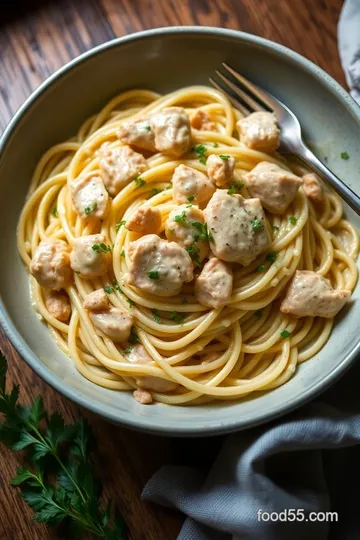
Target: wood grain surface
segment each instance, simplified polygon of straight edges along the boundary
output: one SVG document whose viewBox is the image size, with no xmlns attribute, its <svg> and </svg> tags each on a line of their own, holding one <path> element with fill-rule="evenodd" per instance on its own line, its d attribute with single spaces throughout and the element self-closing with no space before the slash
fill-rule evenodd
<svg viewBox="0 0 360 540">
<path fill-rule="evenodd" d="M 299 52 L 323 68 L 345 86 L 337 50 L 337 21 L 343 0 L 83 0 L 11 0 L 5 0 L 1 2 L 0 29 L 0 133 L 23 101 L 44 79 L 69 60 L 92 47 L 115 37 L 148 28 L 175 25 L 202 25 L 226 27 L 256 34 L 281 43 Z M 174 540 L 177 536 L 183 519 L 180 514 L 140 501 L 141 491 L 148 478 L 162 465 L 171 463 L 188 464 L 198 467 L 208 467 L 219 449 L 221 438 L 190 440 L 180 440 L 146 435 L 115 427 L 79 409 L 48 386 L 20 359 L 0 329 L 0 346 L 9 360 L 11 381 L 21 384 L 21 397 L 26 403 L 39 394 L 43 395 L 48 410 L 59 409 L 69 423 L 82 413 L 90 420 L 98 441 L 96 465 L 106 493 L 114 498 L 127 523 L 130 540 Z M 0 446 L 0 540 L 45 540 L 58 538 L 55 533 L 32 521 L 32 514 L 19 497 L 17 490 L 9 487 L 9 482 L 18 465 L 18 457 Z"/>
</svg>

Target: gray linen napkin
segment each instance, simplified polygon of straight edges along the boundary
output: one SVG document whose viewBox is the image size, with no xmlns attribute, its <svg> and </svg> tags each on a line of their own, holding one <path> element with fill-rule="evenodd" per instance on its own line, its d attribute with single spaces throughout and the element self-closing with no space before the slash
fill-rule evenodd
<svg viewBox="0 0 360 540">
<path fill-rule="evenodd" d="M 360 445 L 360 415 L 360 397 L 359 393 L 360 367 L 359 361 L 337 384 L 320 398 L 297 411 L 270 424 L 228 436 L 217 458 L 208 474 L 186 467 L 165 466 L 156 473 L 145 486 L 142 497 L 162 505 L 178 509 L 188 516 L 179 535 L 178 540 L 310 540 L 360 540 L 359 490 L 360 480 Z M 360 99 L 360 0 L 347 0 L 344 4 L 339 23 L 339 45 L 341 60 L 353 97 Z M 279 513 L 285 510 L 305 521 L 264 521 L 258 517 L 258 512 Z M 308 521 L 310 512 L 330 512 L 338 512 L 338 521 Z"/>
</svg>

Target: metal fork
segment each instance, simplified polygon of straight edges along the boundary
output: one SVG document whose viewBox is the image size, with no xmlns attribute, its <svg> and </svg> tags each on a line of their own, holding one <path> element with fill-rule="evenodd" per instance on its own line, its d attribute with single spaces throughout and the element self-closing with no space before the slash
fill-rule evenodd
<svg viewBox="0 0 360 540">
<path fill-rule="evenodd" d="M 255 111 L 265 111 L 274 112 L 281 130 L 279 152 L 295 155 L 329 183 L 334 190 L 339 194 L 356 213 L 360 216 L 360 197 L 355 193 L 313 154 L 302 139 L 300 122 L 292 111 L 280 101 L 269 93 L 249 81 L 226 63 L 221 63 L 226 72 L 226 75 L 217 69 L 216 73 L 222 84 L 212 78 L 208 79 L 214 87 L 226 94 L 231 102 L 242 114 L 246 116 Z M 230 74 L 233 80 L 229 79 Z"/>
</svg>

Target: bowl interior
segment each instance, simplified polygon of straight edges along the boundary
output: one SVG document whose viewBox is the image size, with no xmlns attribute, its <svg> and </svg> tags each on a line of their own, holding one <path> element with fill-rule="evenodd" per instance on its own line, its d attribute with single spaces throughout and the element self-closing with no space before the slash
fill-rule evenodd
<svg viewBox="0 0 360 540">
<path fill-rule="evenodd" d="M 350 364 L 359 345 L 358 328 L 360 308 L 358 286 L 354 294 L 351 308 L 337 323 L 328 343 L 316 357 L 301 366 L 292 380 L 282 387 L 263 395 L 235 403 L 193 407 L 139 406 L 129 393 L 113 392 L 96 386 L 79 375 L 71 361 L 56 346 L 46 328 L 39 320 L 30 303 L 27 276 L 16 249 L 16 232 L 17 222 L 33 170 L 42 153 L 53 144 L 70 137 L 84 120 L 122 90 L 137 87 L 149 88 L 164 93 L 183 86 L 208 83 L 208 77 L 225 61 L 284 101 L 299 116 L 306 139 L 321 159 L 326 159 L 329 166 L 355 190 L 360 191 L 360 154 L 359 147 L 360 111 L 347 93 L 322 71 L 291 51 L 256 37 L 230 31 L 185 28 L 151 31 L 112 42 L 77 60 L 57 74 L 30 99 L 5 134 L 0 155 L 0 241 L 1 265 L 0 269 L 1 321 L 7 333 L 19 351 L 35 370 L 51 384 L 70 398 L 104 416 L 120 423 L 154 432 L 176 435 L 203 435 L 239 429 L 265 421 L 296 406 L 324 388 Z M 348 207 L 345 214 L 360 228 L 360 221 Z M 348 162 L 340 159 L 342 150 L 350 154 Z"/>
</svg>

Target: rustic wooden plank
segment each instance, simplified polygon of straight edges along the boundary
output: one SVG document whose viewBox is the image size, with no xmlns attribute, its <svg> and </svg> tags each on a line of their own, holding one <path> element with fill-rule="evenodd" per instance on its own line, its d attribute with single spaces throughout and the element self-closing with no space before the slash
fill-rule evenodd
<svg viewBox="0 0 360 540">
<path fill-rule="evenodd" d="M 172 25 L 203 25 L 227 27 L 257 34 L 293 48 L 319 65 L 344 84 L 344 78 L 339 62 L 336 41 L 336 26 L 342 0 L 261 0 L 188 0 L 184 2 L 169 0 L 155 3 L 151 0 L 35 0 L 29 2 L 22 0 L 22 10 L 11 9 L 11 13 L 3 14 L 0 23 L 0 131 L 4 128 L 11 116 L 28 95 L 51 73 L 78 54 L 113 37 L 148 28 Z M 43 395 L 48 410 L 58 409 L 69 423 L 82 414 L 89 419 L 99 443 L 95 464 L 104 486 L 105 494 L 113 497 L 125 518 L 130 531 L 130 540 L 172 540 L 176 538 L 182 519 L 179 514 L 142 502 L 139 497 L 143 486 L 152 473 L 165 463 L 181 463 L 206 468 L 216 454 L 222 439 L 180 440 L 148 436 L 115 427 L 77 407 L 50 388 L 22 361 L 0 330 L 0 345 L 9 359 L 11 381 L 22 386 L 21 398 L 27 403 L 39 394 Z M 9 487 L 9 482 L 18 465 L 18 457 L 0 445 L 2 472 L 0 479 L 0 539 L 5 540 L 45 540 L 58 538 L 53 532 L 31 520 L 32 513 L 19 498 L 17 490 Z"/>
<path fill-rule="evenodd" d="M 158 2 L 155 10 L 153 0 L 100 0 L 116 35 L 122 35 L 145 28 L 180 25 L 218 26 L 253 33 L 280 43 L 293 49 L 302 54 L 323 68 L 343 84 L 346 82 L 338 58 L 336 27 L 342 0 L 289 0 L 268 0 L 264 1 L 244 0 L 196 0 L 180 3 L 176 0 Z"/>
</svg>

